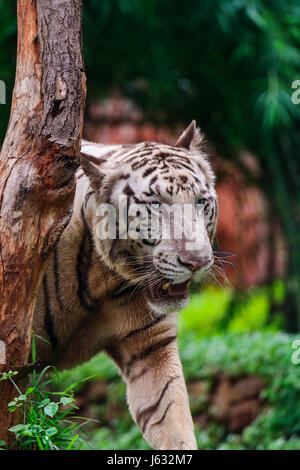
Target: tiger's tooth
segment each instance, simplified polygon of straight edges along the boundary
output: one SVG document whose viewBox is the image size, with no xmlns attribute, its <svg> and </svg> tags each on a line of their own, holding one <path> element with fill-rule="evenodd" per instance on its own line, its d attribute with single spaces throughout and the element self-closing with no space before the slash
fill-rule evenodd
<svg viewBox="0 0 300 470">
<path fill-rule="evenodd" d="M 188 287 L 190 287 L 191 283 L 191 281 L 188 281 L 187 286 Z"/>
<path fill-rule="evenodd" d="M 167 283 L 163 284 L 162 288 L 164 289 L 162 290 L 167 290 L 170 284 L 171 283 Z"/>
</svg>

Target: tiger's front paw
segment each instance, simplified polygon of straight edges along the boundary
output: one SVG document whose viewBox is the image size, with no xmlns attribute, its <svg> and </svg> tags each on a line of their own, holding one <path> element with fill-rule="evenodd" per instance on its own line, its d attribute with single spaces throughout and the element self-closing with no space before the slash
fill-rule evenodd
<svg viewBox="0 0 300 470">
<path fill-rule="evenodd" d="M 195 437 L 192 433 L 190 436 L 178 437 L 173 436 L 173 439 L 171 435 L 168 440 L 164 442 L 160 448 L 160 450 L 197 450 L 197 446 Z"/>
</svg>

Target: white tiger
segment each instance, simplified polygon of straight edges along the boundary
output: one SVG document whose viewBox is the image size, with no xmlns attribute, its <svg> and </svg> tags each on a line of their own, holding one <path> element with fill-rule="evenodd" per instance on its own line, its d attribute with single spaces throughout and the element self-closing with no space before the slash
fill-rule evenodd
<svg viewBox="0 0 300 470">
<path fill-rule="evenodd" d="M 183 374 L 177 348 L 177 311 L 182 309 L 188 302 L 188 286 L 191 280 L 198 282 L 208 273 L 214 262 L 211 244 L 214 237 L 217 219 L 217 199 L 214 187 L 214 177 L 210 164 L 201 150 L 201 137 L 194 120 L 180 137 L 175 147 L 151 142 L 132 145 L 107 146 L 82 141 L 81 167 L 77 174 L 77 184 L 73 215 L 51 258 L 39 293 L 34 318 L 34 330 L 50 342 L 38 341 L 38 357 L 44 362 L 62 368 L 69 368 L 88 360 L 103 349 L 116 362 L 127 385 L 127 393 L 130 412 L 147 440 L 154 449 L 196 449 L 196 444 Z M 129 236 L 129 227 L 125 238 L 120 231 L 119 197 L 127 200 L 126 213 L 131 221 L 130 210 L 133 205 L 139 205 L 149 216 L 155 213 L 161 223 L 165 217 L 162 207 L 176 204 L 181 207 L 187 204 L 195 208 L 191 220 L 184 215 L 180 220 L 190 236 L 177 239 L 173 234 L 168 238 L 164 238 L 159 228 L 154 239 L 148 236 L 151 231 L 151 223 L 135 231 L 141 235 L 135 239 Z M 103 228 L 104 220 L 98 211 L 105 204 L 111 204 L 117 217 L 115 238 L 100 238 L 98 231 Z M 172 227 L 177 224 L 175 215 L 170 218 Z M 200 240 L 193 235 L 193 230 L 201 235 Z M 193 243 L 193 249 L 187 249 L 188 241 Z"/>
</svg>

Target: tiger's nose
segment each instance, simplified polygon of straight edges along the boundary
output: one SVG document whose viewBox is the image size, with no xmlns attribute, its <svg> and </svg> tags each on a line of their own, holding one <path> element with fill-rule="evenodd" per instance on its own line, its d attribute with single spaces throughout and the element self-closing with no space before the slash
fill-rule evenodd
<svg viewBox="0 0 300 470">
<path fill-rule="evenodd" d="M 184 256 L 185 255 L 180 255 L 179 254 L 178 259 L 180 263 L 191 271 L 194 272 L 204 267 L 210 263 L 211 259 L 208 255 L 199 259 L 195 259 L 193 260 Z"/>
</svg>

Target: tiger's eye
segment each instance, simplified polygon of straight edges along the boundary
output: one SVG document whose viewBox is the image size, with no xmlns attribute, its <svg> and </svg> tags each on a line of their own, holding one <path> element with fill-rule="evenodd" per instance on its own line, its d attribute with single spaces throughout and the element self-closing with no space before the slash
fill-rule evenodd
<svg viewBox="0 0 300 470">
<path fill-rule="evenodd" d="M 205 201 L 204 198 L 200 198 L 197 202 L 197 205 L 203 205 Z"/>
<path fill-rule="evenodd" d="M 155 208 L 159 208 L 161 204 L 160 203 L 159 201 L 152 201 L 151 204 L 152 207 Z"/>
</svg>

